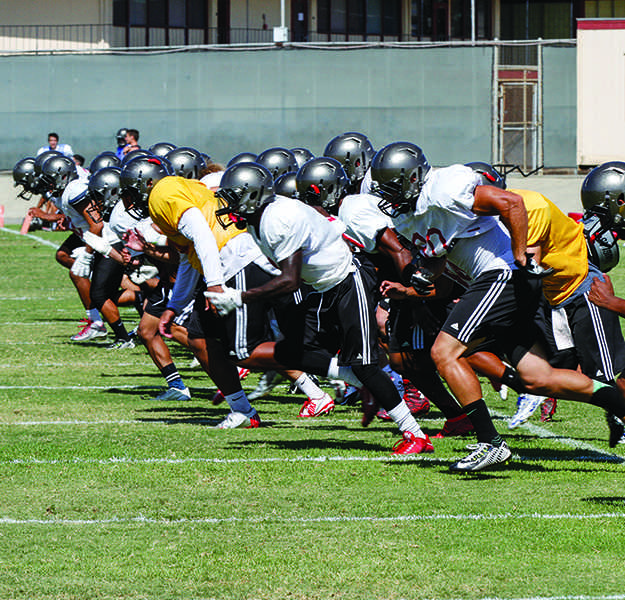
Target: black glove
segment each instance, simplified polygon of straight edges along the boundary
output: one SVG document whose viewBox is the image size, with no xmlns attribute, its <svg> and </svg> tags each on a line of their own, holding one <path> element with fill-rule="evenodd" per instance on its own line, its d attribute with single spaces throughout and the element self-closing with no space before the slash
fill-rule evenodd
<svg viewBox="0 0 625 600">
<path fill-rule="evenodd" d="M 416 257 L 404 269 L 402 274 L 405 285 L 412 286 L 419 295 L 429 295 L 434 289 L 434 274 L 430 271 L 422 266 L 420 258 Z"/>
</svg>

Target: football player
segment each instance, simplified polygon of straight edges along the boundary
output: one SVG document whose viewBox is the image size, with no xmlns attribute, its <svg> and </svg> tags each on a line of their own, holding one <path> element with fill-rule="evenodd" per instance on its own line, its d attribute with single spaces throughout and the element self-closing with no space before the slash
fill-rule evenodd
<svg viewBox="0 0 625 600">
<path fill-rule="evenodd" d="M 508 460 L 512 454 L 495 428 L 483 398 L 479 381 L 465 356 L 470 346 L 483 337 L 493 339 L 504 347 L 507 355 L 528 390 L 535 393 L 591 403 L 614 413 L 620 418 L 625 415 L 625 402 L 617 390 L 607 384 L 572 370 L 551 368 L 539 346 L 533 320 L 539 296 L 530 281 L 549 274 L 528 251 L 528 221 L 523 199 L 517 194 L 489 185 L 482 185 L 481 176 L 462 164 L 435 170 L 431 168 L 421 148 L 408 142 L 396 142 L 386 146 L 377 153 L 372 162 L 372 178 L 382 197 L 379 207 L 391 216 L 398 232 L 422 248 L 426 260 L 418 259 L 413 265 L 410 281 L 419 288 L 428 289 L 447 263 L 467 278 L 468 288 L 451 311 L 433 345 L 432 356 L 438 370 L 472 421 L 478 440 L 477 447 L 466 457 L 451 465 L 453 471 L 477 471 Z"/>
<path fill-rule="evenodd" d="M 298 290 L 302 281 L 314 289 L 279 324 L 284 338 L 275 344 L 275 358 L 286 366 L 333 379 L 340 379 L 366 387 L 397 424 L 403 436 L 393 449 L 396 454 L 408 454 L 434 451 L 428 436 L 420 428 L 388 376 L 378 365 L 374 306 L 369 292 L 372 274 L 362 267 L 342 238 L 343 228 L 325 218 L 314 209 L 295 199 L 274 195 L 272 174 L 262 164 L 240 163 L 226 169 L 217 195 L 224 205 L 216 212 L 226 231 L 246 226 L 266 256 L 280 268 L 280 274 L 262 285 L 241 290 L 227 287 L 207 292 L 207 296 L 217 312 L 225 314 L 262 300 L 279 298 Z M 334 355 L 340 350 L 337 360 Z"/>
</svg>

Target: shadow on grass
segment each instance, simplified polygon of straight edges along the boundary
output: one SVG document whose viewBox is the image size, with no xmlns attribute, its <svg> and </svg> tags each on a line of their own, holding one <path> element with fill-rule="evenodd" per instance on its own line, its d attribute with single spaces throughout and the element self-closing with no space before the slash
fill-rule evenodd
<svg viewBox="0 0 625 600">
<path fill-rule="evenodd" d="M 609 506 L 613 506 L 621 508 L 625 505 L 625 497 L 617 497 L 619 496 L 611 497 L 606 497 L 598 496 L 596 497 L 591 497 L 581 498 L 581 501 L 584 502 L 592 503 Z"/>
</svg>

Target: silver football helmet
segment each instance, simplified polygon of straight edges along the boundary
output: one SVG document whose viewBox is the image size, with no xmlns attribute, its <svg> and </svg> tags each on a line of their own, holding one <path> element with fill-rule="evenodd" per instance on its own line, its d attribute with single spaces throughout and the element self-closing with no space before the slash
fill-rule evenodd
<svg viewBox="0 0 625 600">
<path fill-rule="evenodd" d="M 232 224 L 241 229 L 245 228 L 249 217 L 255 214 L 267 204 L 274 200 L 273 177 L 267 168 L 259 164 L 250 162 L 242 162 L 229 167 L 223 174 L 219 188 L 215 193 L 216 197 L 220 200 L 221 206 L 215 213 L 220 224 L 225 228 Z"/>
<path fill-rule="evenodd" d="M 153 156 L 152 153 L 147 150 L 143 149 L 136 149 L 129 152 L 123 156 L 120 167 L 134 159 L 141 156 Z"/>
<path fill-rule="evenodd" d="M 73 180 L 78 178 L 78 175 L 75 162 L 67 156 L 62 155 L 60 156 L 52 156 L 45 161 L 42 166 L 41 179 L 40 179 L 42 187 L 45 191 L 49 191 L 55 195 L 62 194 L 69 183 Z"/>
<path fill-rule="evenodd" d="M 104 151 L 97 155 L 91 162 L 89 166 L 89 170 L 91 173 L 95 173 L 99 170 L 105 167 L 111 167 L 120 165 L 121 161 L 114 152 L 108 151 Z"/>
<path fill-rule="evenodd" d="M 259 154 L 256 160 L 257 163 L 267 168 L 271 174 L 274 180 L 285 173 L 292 172 L 297 172 L 298 168 L 298 164 L 294 154 L 288 149 L 280 147 L 273 147 L 265 150 Z"/>
<path fill-rule="evenodd" d="M 117 131 L 116 136 L 117 146 L 122 147 L 126 145 L 126 140 L 127 128 L 121 128 Z"/>
<path fill-rule="evenodd" d="M 206 163 L 201 153 L 196 149 L 189 147 L 179 147 L 170 151 L 166 156 L 167 160 L 171 163 L 175 175 L 190 179 L 199 179 L 201 171 L 206 168 Z"/>
<path fill-rule="evenodd" d="M 175 144 L 167 142 L 158 142 L 149 147 L 149 152 L 157 156 L 166 157 L 168 153 L 177 148 Z"/>
<path fill-rule="evenodd" d="M 375 153 L 375 151 L 370 141 L 366 135 L 356 132 L 347 132 L 333 138 L 326 146 L 324 152 L 324 156 L 331 157 L 339 161 L 348 177 L 351 183 L 355 186 L 361 182 L 370 166 Z"/>
<path fill-rule="evenodd" d="M 281 175 L 274 183 L 274 194 L 284 196 L 296 199 L 298 198 L 298 194 L 296 182 L 296 173 L 291 172 Z"/>
<path fill-rule="evenodd" d="M 382 211 L 393 218 L 414 209 L 426 176 L 431 168 L 421 148 L 410 142 L 393 142 L 377 152 L 372 161 L 371 169 L 373 192 L 381 196 L 379 206 Z"/>
<path fill-rule="evenodd" d="M 88 184 L 89 193 L 96 210 L 92 210 L 88 209 L 94 221 L 98 222 L 102 220 L 108 221 L 112 210 L 120 198 L 120 184 L 121 168 L 114 166 L 106 166 L 91 175 Z"/>
<path fill-rule="evenodd" d="M 297 147 L 290 150 L 294 155 L 296 159 L 299 169 L 309 160 L 314 158 L 314 154 L 308 149 L 303 147 Z"/>
<path fill-rule="evenodd" d="M 481 176 L 482 185 L 490 185 L 506 190 L 506 184 L 504 179 L 500 173 L 491 165 L 487 163 L 478 161 L 476 162 L 469 162 L 464 165 L 470 168 Z"/>
<path fill-rule="evenodd" d="M 249 152 L 241 152 L 230 159 L 225 167 L 227 168 L 235 164 L 243 162 L 256 162 L 257 156 L 256 154 Z"/>
<path fill-rule="evenodd" d="M 171 165 L 167 159 L 151 155 L 149 156 L 139 156 L 122 166 L 120 176 L 120 195 L 124 201 L 127 212 L 137 219 L 141 219 L 149 216 L 149 207 L 148 203 L 150 193 L 155 184 L 163 178 L 174 174 Z"/>
<path fill-rule="evenodd" d="M 344 195 L 349 181 L 346 174 L 339 161 L 325 156 L 311 159 L 300 168 L 296 176 L 296 182 L 299 199 L 310 205 L 322 207 L 331 212 L 337 207 L 340 200 Z"/>
<path fill-rule="evenodd" d="M 582 183 L 581 192 L 581 199 L 583 207 L 588 211 L 595 212 L 602 215 L 604 225 L 617 230 L 620 237 L 625 237 L 625 162 L 617 161 L 612 161 L 601 164 L 590 171 Z"/>
<path fill-rule="evenodd" d="M 20 160 L 14 165 L 12 173 L 15 188 L 16 187 L 21 185 L 22 189 L 17 196 L 25 200 L 31 200 L 33 193 L 33 189 L 35 181 L 35 157 L 27 157 Z"/>
</svg>

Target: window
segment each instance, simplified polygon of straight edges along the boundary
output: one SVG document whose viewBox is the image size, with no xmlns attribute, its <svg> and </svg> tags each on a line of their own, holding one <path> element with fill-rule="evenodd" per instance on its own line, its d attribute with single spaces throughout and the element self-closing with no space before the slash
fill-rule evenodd
<svg viewBox="0 0 625 600">
<path fill-rule="evenodd" d="M 317 0 L 317 23 L 318 33 L 327 34 L 349 35 L 366 37 L 367 35 L 376 36 L 400 36 L 402 31 L 401 22 L 401 0 Z"/>
<path fill-rule="evenodd" d="M 207 25 L 207 0 L 113 0 L 113 25 L 118 26 L 165 28 L 186 28 L 205 29 Z"/>
</svg>

